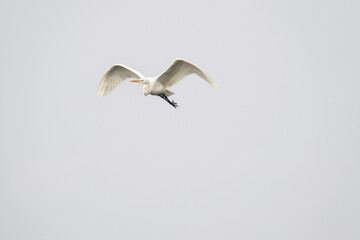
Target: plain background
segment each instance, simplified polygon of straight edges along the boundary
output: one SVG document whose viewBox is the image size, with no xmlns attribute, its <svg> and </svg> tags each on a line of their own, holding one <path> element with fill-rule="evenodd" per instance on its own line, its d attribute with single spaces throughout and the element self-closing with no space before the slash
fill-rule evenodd
<svg viewBox="0 0 360 240">
<path fill-rule="evenodd" d="M 2 0 L 0 4 L 0 134 L 0 238 L 5 240 L 24 239 L 309 239 L 360 239 L 360 149 L 360 99 L 359 95 L 360 65 L 359 1 L 311 0 L 287 1 L 283 0 L 265 1 L 193 1 L 12 1 Z M 220 87 L 216 89 L 192 75 L 170 89 L 176 93 L 170 98 L 180 105 L 176 110 L 159 97 L 143 96 L 141 84 L 123 83 L 105 98 L 96 95 L 98 85 L 105 71 L 114 63 L 122 63 L 148 76 L 157 76 L 178 57 L 192 61 L 203 69 Z"/>
</svg>

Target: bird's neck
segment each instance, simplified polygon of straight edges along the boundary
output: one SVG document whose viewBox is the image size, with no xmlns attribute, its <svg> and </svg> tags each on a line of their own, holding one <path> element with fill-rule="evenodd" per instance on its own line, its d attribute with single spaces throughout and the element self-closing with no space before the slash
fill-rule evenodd
<svg viewBox="0 0 360 240">
<path fill-rule="evenodd" d="M 149 82 L 148 82 L 144 84 L 143 88 L 143 92 L 146 97 L 150 92 L 150 89 Z"/>
</svg>

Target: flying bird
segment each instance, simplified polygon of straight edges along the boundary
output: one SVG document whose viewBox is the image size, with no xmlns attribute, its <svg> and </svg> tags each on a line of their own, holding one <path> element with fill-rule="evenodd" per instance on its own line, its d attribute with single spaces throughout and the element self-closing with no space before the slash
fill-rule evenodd
<svg viewBox="0 0 360 240">
<path fill-rule="evenodd" d="M 111 67 L 105 74 L 102 79 L 98 88 L 97 95 L 104 96 L 108 94 L 117 86 L 124 81 L 129 78 L 133 78 L 137 79 L 129 82 L 135 82 L 143 84 L 143 92 L 145 96 L 150 95 L 148 94 L 158 96 L 162 98 L 175 108 L 179 107 L 177 103 L 168 99 L 168 97 L 175 94 L 167 89 L 177 83 L 181 80 L 187 76 L 191 74 L 195 74 L 207 81 L 213 87 L 217 88 L 217 84 L 213 81 L 198 67 L 192 63 L 182 59 L 177 58 L 163 73 L 156 77 L 146 77 L 137 71 L 130 68 L 121 64 L 117 64 Z"/>
</svg>

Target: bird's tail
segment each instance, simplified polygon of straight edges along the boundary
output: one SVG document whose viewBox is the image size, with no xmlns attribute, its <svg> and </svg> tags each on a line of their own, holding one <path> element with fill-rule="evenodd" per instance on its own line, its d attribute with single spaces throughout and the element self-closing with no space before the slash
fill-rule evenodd
<svg viewBox="0 0 360 240">
<path fill-rule="evenodd" d="M 167 97 L 173 95 L 174 95 L 174 93 L 168 90 L 165 90 L 165 94 Z"/>
</svg>

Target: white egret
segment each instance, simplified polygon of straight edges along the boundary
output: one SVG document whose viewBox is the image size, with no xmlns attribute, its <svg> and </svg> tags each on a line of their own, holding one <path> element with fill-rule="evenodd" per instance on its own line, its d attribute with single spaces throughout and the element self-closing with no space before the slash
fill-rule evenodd
<svg viewBox="0 0 360 240">
<path fill-rule="evenodd" d="M 194 73 L 205 80 L 211 85 L 216 88 L 217 87 L 216 83 L 209 78 L 202 70 L 192 63 L 181 59 L 176 59 L 169 68 L 157 77 L 145 77 L 140 73 L 130 68 L 120 64 L 117 64 L 113 66 L 107 71 L 102 79 L 98 88 L 97 95 L 104 96 L 111 92 L 114 88 L 125 80 L 129 78 L 135 78 L 137 79 L 130 82 L 137 82 L 143 84 L 143 92 L 146 97 L 149 94 L 159 96 L 165 100 L 174 107 L 178 107 L 177 103 L 168 99 L 168 96 L 175 94 L 167 89 L 177 83 L 185 77 L 189 75 Z"/>
</svg>

